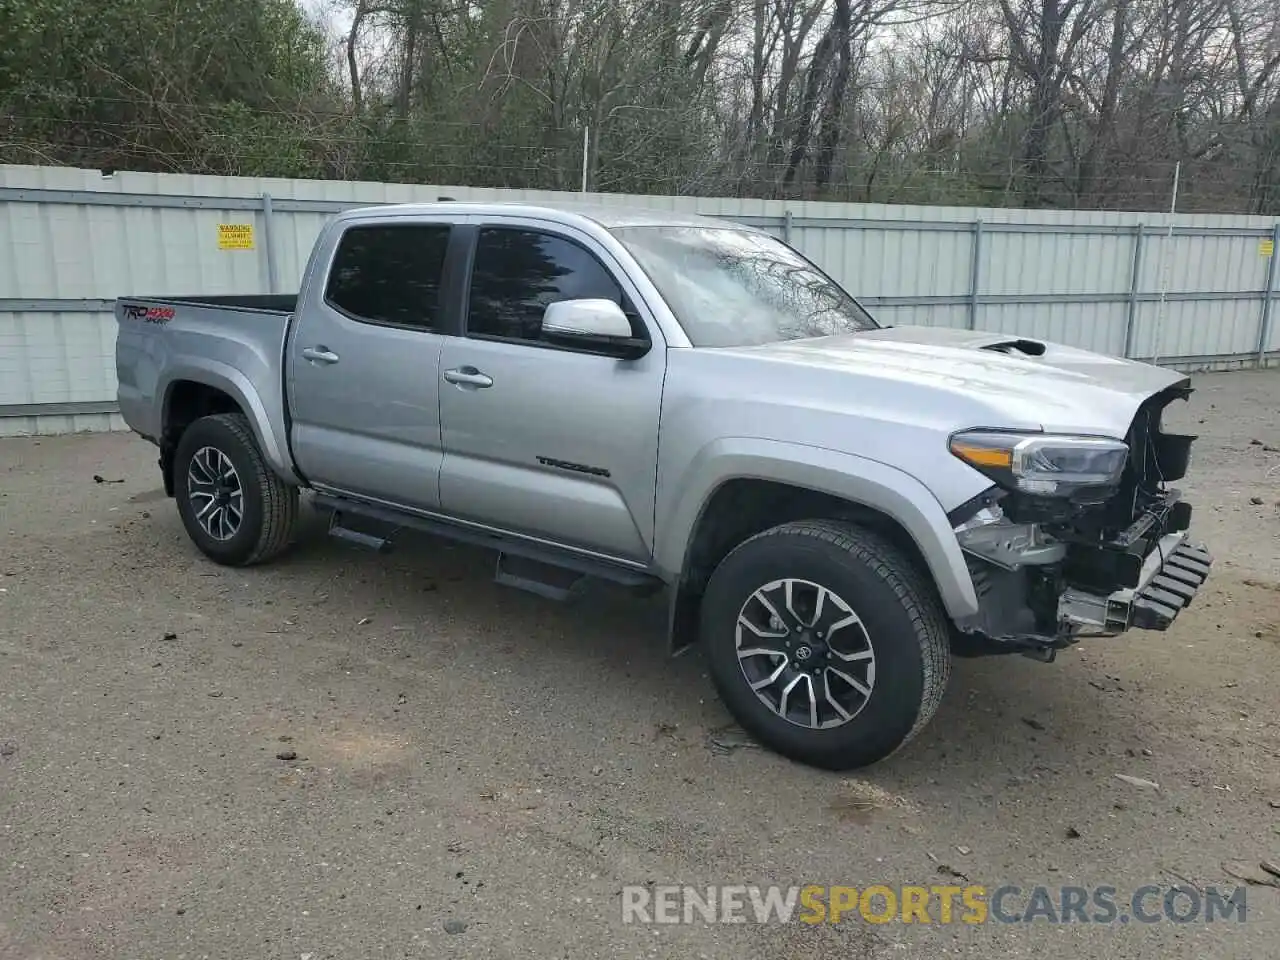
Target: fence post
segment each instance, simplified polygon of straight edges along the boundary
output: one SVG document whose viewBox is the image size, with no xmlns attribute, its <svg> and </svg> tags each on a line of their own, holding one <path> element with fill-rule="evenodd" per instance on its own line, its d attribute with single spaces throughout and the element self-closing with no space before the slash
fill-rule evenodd
<svg viewBox="0 0 1280 960">
<path fill-rule="evenodd" d="M 973 222 L 973 233 L 970 286 L 967 321 L 967 329 L 976 330 L 977 320 L 979 288 L 981 276 L 980 268 L 982 249 L 983 222 L 980 218 Z"/>
<path fill-rule="evenodd" d="M 1141 223 L 1136 225 L 1134 241 L 1124 336 L 1124 348 L 1123 357 L 1132 359 L 1135 341 L 1139 286 L 1142 264 L 1145 225 Z"/>
<path fill-rule="evenodd" d="M 265 255 L 268 289 L 268 293 L 273 294 L 278 293 L 278 276 L 272 227 L 273 223 L 273 202 L 270 194 L 265 192 L 261 194 L 263 222 L 263 248 Z"/>
<path fill-rule="evenodd" d="M 1273 226 L 1271 238 L 1272 248 L 1267 270 L 1257 347 L 1257 360 L 1259 369 L 1265 366 L 1265 357 L 1270 336 L 1273 305 L 1275 298 L 1275 280 L 1277 272 L 1277 257 L 1280 246 L 1280 221 Z"/>
<path fill-rule="evenodd" d="M 790 246 L 791 241 L 792 225 L 792 214 L 790 210 L 784 210 L 782 229 L 782 241 Z"/>
</svg>

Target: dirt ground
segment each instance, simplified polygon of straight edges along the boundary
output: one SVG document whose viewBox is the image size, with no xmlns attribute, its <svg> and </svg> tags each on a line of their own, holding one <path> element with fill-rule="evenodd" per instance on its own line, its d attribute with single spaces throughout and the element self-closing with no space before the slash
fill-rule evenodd
<svg viewBox="0 0 1280 960">
<path fill-rule="evenodd" d="M 1031 957 L 1280 958 L 1280 888 L 1248 885 L 1246 921 L 1130 923 L 843 923 L 623 924 L 620 890 L 630 884 L 924 884 L 1115 887 L 1119 903 L 1145 884 L 1231 890 L 1280 856 L 1280 372 L 1196 376 L 1197 395 L 1174 416 L 1202 434 L 1185 489 L 1196 504 L 1195 529 L 1218 559 L 1210 582 L 1172 631 L 1085 642 L 1048 665 L 1017 657 L 958 662 L 939 717 L 904 753 L 851 777 L 799 767 L 736 737 L 697 657 L 665 657 L 662 605 L 601 593 L 565 607 L 493 585 L 490 555 L 423 538 L 383 558 L 329 540 L 316 522 L 290 557 L 260 570 L 228 571 L 199 557 L 159 487 L 154 448 L 123 434 L 0 441 L 0 960 L 448 957 L 841 958 Z"/>
</svg>

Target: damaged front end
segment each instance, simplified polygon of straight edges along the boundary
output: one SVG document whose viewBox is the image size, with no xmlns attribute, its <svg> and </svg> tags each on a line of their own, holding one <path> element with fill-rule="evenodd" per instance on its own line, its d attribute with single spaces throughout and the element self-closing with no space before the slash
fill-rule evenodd
<svg viewBox="0 0 1280 960">
<path fill-rule="evenodd" d="M 963 625 L 956 652 L 974 655 L 1019 652 L 1045 660 L 1085 636 L 1114 636 L 1132 628 L 1165 630 L 1190 602 L 1208 575 L 1212 560 L 1204 548 L 1188 540 L 1192 509 L 1171 484 L 1186 476 L 1193 437 L 1162 432 L 1160 419 L 1167 405 L 1192 393 L 1186 379 L 1148 398 L 1138 409 L 1123 442 L 1101 438 L 1014 435 L 989 431 L 969 431 L 952 438 L 952 452 L 991 477 L 995 485 L 980 497 L 953 512 L 952 519 L 980 601 L 979 616 Z"/>
</svg>

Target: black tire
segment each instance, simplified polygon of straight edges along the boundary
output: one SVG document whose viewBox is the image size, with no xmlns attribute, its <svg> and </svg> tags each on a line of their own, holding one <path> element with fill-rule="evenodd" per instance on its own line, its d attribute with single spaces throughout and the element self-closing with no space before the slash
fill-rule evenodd
<svg viewBox="0 0 1280 960">
<path fill-rule="evenodd" d="M 247 420 L 241 413 L 206 416 L 192 423 L 184 432 L 178 444 L 173 465 L 175 496 L 182 521 L 191 539 L 204 554 L 219 564 L 239 567 L 265 562 L 279 555 L 291 545 L 298 514 L 298 489 L 284 482 L 265 462 Z M 234 533 L 225 539 L 219 539 L 206 530 L 197 516 L 190 480 L 193 459 L 210 447 L 231 462 L 242 494 L 242 512 Z"/>
<path fill-rule="evenodd" d="M 948 623 L 930 582 L 903 553 L 884 538 L 852 523 L 828 520 L 790 522 L 758 534 L 739 545 L 721 563 L 712 576 L 702 602 L 701 631 L 715 688 L 738 723 L 762 744 L 794 760 L 826 769 L 840 770 L 861 767 L 885 759 L 911 740 L 933 717 L 941 701 L 951 668 Z M 846 711 L 853 719 L 842 720 L 818 694 L 831 694 L 833 684 L 849 695 L 855 689 L 822 673 L 806 683 L 813 699 L 821 702 L 833 727 L 806 726 L 778 714 L 779 704 L 766 705 L 752 688 L 738 655 L 739 618 L 758 589 L 786 578 L 823 586 L 862 620 L 854 637 L 872 651 L 873 680 L 860 708 Z M 792 649 L 780 659 L 765 659 L 765 673 L 784 663 L 791 672 L 798 656 Z M 793 624 L 789 643 L 807 647 L 815 633 L 797 632 Z M 811 653 L 846 671 L 834 652 Z M 758 641 L 743 632 L 753 645 L 778 645 L 783 640 Z M 789 683 L 790 672 L 782 674 L 778 687 Z M 835 647 L 835 629 L 826 638 Z"/>
</svg>

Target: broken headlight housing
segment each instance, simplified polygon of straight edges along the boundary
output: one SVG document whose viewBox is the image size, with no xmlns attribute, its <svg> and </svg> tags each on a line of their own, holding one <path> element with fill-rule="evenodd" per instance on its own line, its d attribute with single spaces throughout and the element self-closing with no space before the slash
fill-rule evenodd
<svg viewBox="0 0 1280 960">
<path fill-rule="evenodd" d="M 952 453 L 1005 489 L 1042 497 L 1105 498 L 1119 485 L 1130 450 L 1124 442 L 1108 438 L 1066 435 L 1012 433 L 984 430 L 958 432 L 950 438 L 949 448 Z"/>
</svg>

